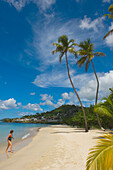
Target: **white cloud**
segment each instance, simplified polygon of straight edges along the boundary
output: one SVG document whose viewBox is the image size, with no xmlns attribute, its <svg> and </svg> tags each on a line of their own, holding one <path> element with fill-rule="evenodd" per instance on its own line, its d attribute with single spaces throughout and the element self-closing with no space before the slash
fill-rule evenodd
<svg viewBox="0 0 113 170">
<path fill-rule="evenodd" d="M 36 77 L 33 83 L 34 84 L 37 86 L 45 88 L 48 87 L 71 87 L 70 82 L 68 78 L 67 72 L 57 71 L 56 69 L 56 71 L 44 73 L 45 74 L 41 74 Z M 73 74 L 74 73 L 70 74 L 73 75 Z"/>
<path fill-rule="evenodd" d="M 106 44 L 110 47 L 113 47 L 113 34 L 111 35 L 109 35 L 105 40 Z M 113 30 L 113 22 L 111 22 L 111 26 L 109 26 L 108 30 L 109 28 L 109 32 L 112 28 Z"/>
<path fill-rule="evenodd" d="M 65 100 L 70 100 L 73 96 L 74 95 L 71 91 L 69 94 L 66 92 L 62 94 L 62 98 Z"/>
<path fill-rule="evenodd" d="M 96 81 L 94 76 L 89 80 L 91 81 L 87 81 L 87 79 L 85 80 L 84 85 L 80 88 L 79 93 L 80 96 L 82 100 L 87 101 L 94 101 L 96 94 Z M 112 88 L 113 86 L 113 71 L 108 71 L 110 72 L 99 74 L 98 75 L 100 84 L 99 93 L 99 99 L 103 99 L 101 98 L 104 97 L 108 95 L 109 95 L 109 88 Z"/>
<path fill-rule="evenodd" d="M 84 16 L 84 19 L 81 20 L 80 28 L 83 29 L 89 29 L 87 30 L 92 29 L 96 32 L 100 31 L 99 30 L 99 28 L 104 27 L 103 22 L 103 20 L 106 18 L 102 17 L 99 17 L 95 19 L 92 21 L 92 19 L 87 17 L 88 16 Z"/>
<path fill-rule="evenodd" d="M 18 106 L 22 106 L 22 103 L 20 102 L 17 103 Z"/>
<path fill-rule="evenodd" d="M 41 98 L 42 101 L 49 100 L 53 100 L 53 96 L 46 94 L 40 94 Z"/>
<path fill-rule="evenodd" d="M 102 2 L 107 3 L 105 2 L 110 3 L 111 3 L 111 0 L 102 0 Z"/>
<path fill-rule="evenodd" d="M 29 115 L 33 115 L 35 113 L 29 112 L 19 112 L 18 115 L 21 116 Z"/>
<path fill-rule="evenodd" d="M 29 94 L 31 95 L 35 95 L 35 92 L 31 93 Z"/>
<path fill-rule="evenodd" d="M 4 109 L 5 110 L 10 109 L 17 108 L 16 100 L 13 98 L 11 98 L 7 100 L 0 100 L 0 109 Z"/>
<path fill-rule="evenodd" d="M 67 87 L 71 88 L 72 87 L 69 80 L 66 70 L 64 71 L 66 72 L 58 71 L 50 72 L 38 75 L 34 81 L 33 84 L 35 84 L 37 86 L 45 88 L 48 87 Z M 73 69 L 72 71 L 71 69 L 70 74 L 74 83 L 77 88 L 78 88 L 82 87 L 80 86 L 84 84 L 84 81 L 87 77 L 87 81 L 88 79 L 89 81 L 92 76 L 92 74 L 89 74 L 89 78 L 85 72 L 85 74 L 75 75 L 75 71 Z"/>
<path fill-rule="evenodd" d="M 62 99 L 58 99 L 58 102 L 57 103 L 53 103 L 51 100 L 47 100 L 42 103 L 41 101 L 40 104 L 41 105 L 46 106 L 44 105 L 50 106 L 56 108 L 64 104 L 66 102 Z"/>
<path fill-rule="evenodd" d="M 25 5 L 31 3 L 31 2 L 37 5 L 37 8 L 38 6 L 40 10 L 45 11 L 49 8 L 54 4 L 55 4 L 56 0 L 17 0 L 19 1 L 15 0 L 5 0 L 3 1 L 10 3 L 8 4 L 13 5 L 19 12 L 23 7 L 24 9 Z"/>
<path fill-rule="evenodd" d="M 42 10 L 44 11 L 49 8 L 54 4 L 56 3 L 56 0 L 34 0 L 34 2 L 38 4 L 38 5 L 41 9 Z"/>
<path fill-rule="evenodd" d="M 96 93 L 96 86 L 97 88 L 96 80 L 94 74 L 95 73 L 87 73 L 83 74 L 75 75 L 73 73 L 72 77 L 75 87 L 77 90 L 82 100 L 87 101 L 94 101 Z M 65 73 L 58 74 L 54 73 L 53 75 L 46 73 L 48 74 L 42 75 L 40 77 L 40 75 L 35 79 L 40 79 L 40 82 L 35 81 L 35 83 L 34 84 L 40 87 L 63 87 L 72 88 L 70 83 L 68 77 L 65 76 Z M 97 73 L 99 78 L 100 85 L 99 94 L 99 99 L 100 99 L 108 94 L 109 94 L 109 88 L 112 88 L 113 84 L 113 71 L 111 70 L 110 72 L 104 73 Z M 66 100 L 70 100 L 72 96 L 73 99 L 73 93 L 69 93 L 69 94 L 66 92 L 62 94 L 63 101 Z M 72 100 L 74 101 L 72 102 L 77 102 L 77 98 L 76 98 Z M 50 103 L 50 105 L 53 105 L 53 103 Z M 56 76 L 59 75 L 61 76 Z M 54 76 L 54 80 L 53 78 Z"/>
<path fill-rule="evenodd" d="M 34 111 L 43 111 L 43 110 L 40 106 L 40 105 L 36 103 L 34 104 L 29 103 L 25 106 L 23 106 L 23 109 L 26 109 Z"/>
<path fill-rule="evenodd" d="M 55 106 L 56 108 L 61 106 L 61 105 L 65 104 L 65 101 L 63 99 L 59 99 L 56 105 Z"/>
<path fill-rule="evenodd" d="M 14 0 L 5 0 L 3 1 L 10 3 L 8 4 L 13 5 L 19 12 L 24 6 L 25 8 L 26 3 L 30 2 L 27 0 L 18 0 L 20 1 Z"/>
<path fill-rule="evenodd" d="M 92 41 L 98 48 L 104 44 L 104 42 L 102 39 L 105 29 L 103 23 L 104 18 L 102 17 L 96 19 L 92 21 L 90 18 L 84 17 L 83 21 L 78 18 L 74 19 L 70 19 L 70 20 L 65 22 L 64 20 L 60 19 L 55 19 L 54 17 L 47 19 L 46 19 L 40 21 L 38 18 L 37 23 L 33 24 L 32 27 L 34 33 L 33 48 L 34 48 L 37 55 L 36 56 L 36 60 L 39 60 L 39 63 L 37 67 L 35 68 L 42 72 L 43 72 L 50 66 L 58 68 L 59 66 L 59 54 L 54 55 L 53 56 L 51 52 L 56 48 L 52 45 L 54 43 L 52 42 L 57 42 L 59 36 L 66 34 L 67 35 L 69 39 L 75 39 L 75 42 L 78 43 L 90 37 Z M 74 63 L 75 61 L 75 57 L 67 55 L 69 56 L 69 62 Z M 65 62 L 64 56 L 61 63 L 64 64 Z M 89 29 L 89 31 L 86 30 Z"/>
</svg>

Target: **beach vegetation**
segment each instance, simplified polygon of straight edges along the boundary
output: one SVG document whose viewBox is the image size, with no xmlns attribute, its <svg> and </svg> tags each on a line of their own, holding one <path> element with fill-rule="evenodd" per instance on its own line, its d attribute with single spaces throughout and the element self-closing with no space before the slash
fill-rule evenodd
<svg viewBox="0 0 113 170">
<path fill-rule="evenodd" d="M 113 133 L 112 131 L 109 133 L 107 133 L 102 136 L 101 135 L 98 139 L 98 141 L 97 145 L 90 149 L 90 150 L 87 160 L 86 166 L 86 170 L 112 170 L 113 168 Z"/>
</svg>

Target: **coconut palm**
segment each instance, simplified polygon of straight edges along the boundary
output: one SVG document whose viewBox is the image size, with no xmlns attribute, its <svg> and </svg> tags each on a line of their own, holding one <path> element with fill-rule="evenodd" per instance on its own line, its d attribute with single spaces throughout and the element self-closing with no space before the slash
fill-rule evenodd
<svg viewBox="0 0 113 170">
<path fill-rule="evenodd" d="M 113 20 L 113 5 L 112 5 L 108 8 L 108 12 L 109 10 L 110 14 L 106 14 L 103 16 L 108 16 L 108 18 Z M 113 29 L 112 29 L 104 36 L 103 40 L 104 39 L 110 35 L 113 34 Z"/>
<path fill-rule="evenodd" d="M 53 45 L 57 47 L 56 48 L 53 52 L 52 50 L 52 54 L 59 53 L 59 61 L 61 62 L 63 56 L 65 55 L 66 62 L 68 75 L 70 82 L 77 97 L 79 101 L 83 112 L 85 123 L 85 131 L 88 132 L 88 127 L 86 117 L 85 111 L 79 96 L 75 88 L 70 75 L 69 69 L 67 56 L 67 52 L 71 53 L 75 55 L 76 55 L 75 48 L 73 47 L 77 45 L 78 44 L 74 43 L 74 40 L 73 39 L 69 40 L 68 41 L 68 37 L 66 35 L 62 35 L 62 36 L 58 38 L 58 43 L 53 43 Z"/>
<path fill-rule="evenodd" d="M 94 72 L 97 82 L 97 88 L 96 93 L 95 104 L 96 106 L 98 98 L 99 86 L 99 82 L 95 69 L 94 64 L 92 60 L 93 60 L 94 56 L 100 57 L 101 56 L 105 56 L 105 54 L 101 52 L 94 52 L 94 47 L 93 43 L 91 43 L 90 39 L 85 40 L 87 41 L 82 42 L 78 45 L 80 49 L 76 52 L 81 58 L 77 61 L 78 66 L 80 67 L 84 65 L 85 63 L 85 71 L 87 72 L 88 69 L 91 62 Z M 97 116 L 98 123 L 101 128 L 102 129 L 104 130 L 101 125 L 98 114 L 96 112 L 96 118 Z"/>
<path fill-rule="evenodd" d="M 113 133 L 111 130 L 111 133 L 104 134 L 104 135 L 99 137 L 98 142 L 98 144 L 94 147 L 91 149 L 90 150 L 87 160 L 86 166 L 86 170 L 113 170 Z"/>
<path fill-rule="evenodd" d="M 101 99 L 105 101 L 98 104 L 94 107 L 94 112 L 98 112 L 96 113 L 106 115 L 112 119 L 113 119 L 113 89 L 110 88 L 111 94 L 107 97 L 109 98 L 102 98 L 104 99 Z"/>
</svg>

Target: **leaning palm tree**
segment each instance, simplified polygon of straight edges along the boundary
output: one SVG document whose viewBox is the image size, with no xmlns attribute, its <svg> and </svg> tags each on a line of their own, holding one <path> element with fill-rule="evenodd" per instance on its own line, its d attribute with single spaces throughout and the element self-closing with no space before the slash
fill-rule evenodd
<svg viewBox="0 0 113 170">
<path fill-rule="evenodd" d="M 101 56 L 105 56 L 105 54 L 101 52 L 94 52 L 94 47 L 93 43 L 91 43 L 90 39 L 85 40 L 87 41 L 82 42 L 78 45 L 80 49 L 76 52 L 81 58 L 77 61 L 78 66 L 80 67 L 84 65 L 85 63 L 85 71 L 87 72 L 88 69 L 90 64 L 91 63 L 93 67 L 94 72 L 97 82 L 97 88 L 96 93 L 95 104 L 96 106 L 98 98 L 99 86 L 99 82 L 95 69 L 94 64 L 92 60 L 94 57 L 95 56 L 99 57 Z M 96 113 L 97 120 L 99 125 L 101 128 L 102 129 L 104 130 L 102 126 L 101 127 L 101 122 L 100 122 L 98 114 Z"/>
<path fill-rule="evenodd" d="M 113 170 L 113 131 L 109 132 L 111 133 L 104 134 L 104 135 L 99 137 L 98 142 L 98 144 L 94 147 L 91 149 L 90 150 L 87 160 L 86 166 L 86 170 Z"/>
<path fill-rule="evenodd" d="M 113 5 L 112 5 L 108 8 L 108 12 L 109 10 L 110 14 L 106 14 L 103 16 L 108 16 L 108 18 L 113 20 Z M 104 36 L 103 40 L 104 39 L 110 35 L 113 34 L 113 29 L 112 29 Z"/>
<path fill-rule="evenodd" d="M 70 75 L 68 63 L 67 56 L 67 52 L 69 52 L 75 55 L 76 55 L 75 48 L 73 47 L 77 45 L 78 44 L 74 43 L 74 40 L 73 39 L 69 40 L 68 41 L 68 37 L 65 35 L 62 36 L 58 38 L 58 43 L 53 43 L 53 45 L 57 47 L 56 48 L 53 52 L 52 50 L 52 54 L 58 53 L 60 54 L 59 57 L 59 61 L 61 62 L 62 57 L 65 55 L 66 62 L 68 75 L 70 82 L 77 97 L 79 101 L 83 112 L 85 123 L 85 131 L 88 132 L 88 127 L 86 117 L 85 111 L 79 96 L 75 88 Z"/>
</svg>

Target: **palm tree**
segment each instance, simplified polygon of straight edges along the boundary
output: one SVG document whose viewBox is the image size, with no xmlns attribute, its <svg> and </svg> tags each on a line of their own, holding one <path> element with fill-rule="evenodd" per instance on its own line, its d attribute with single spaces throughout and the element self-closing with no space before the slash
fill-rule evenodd
<svg viewBox="0 0 113 170">
<path fill-rule="evenodd" d="M 78 66 L 80 67 L 84 65 L 84 63 L 86 63 L 85 66 L 85 71 L 87 72 L 88 69 L 90 64 L 91 63 L 93 67 L 94 72 L 97 82 L 97 88 L 96 92 L 95 105 L 97 104 L 98 96 L 99 86 L 99 82 L 95 69 L 94 64 L 92 60 L 94 57 L 95 56 L 99 57 L 101 56 L 105 56 L 105 54 L 101 52 L 94 52 L 94 47 L 93 43 L 91 43 L 90 39 L 85 40 L 87 41 L 82 42 L 78 45 L 80 48 L 76 53 L 81 57 L 77 62 Z M 101 125 L 98 114 L 96 113 L 97 120 L 99 125 L 101 128 L 102 129 L 104 130 Z"/>
<path fill-rule="evenodd" d="M 113 89 L 110 88 L 111 94 L 106 98 L 101 99 L 104 100 L 104 103 L 102 102 L 98 104 L 94 107 L 94 112 L 96 112 L 101 115 L 101 114 L 106 115 L 112 119 L 113 119 Z"/>
<path fill-rule="evenodd" d="M 66 62 L 68 75 L 70 82 L 77 97 L 80 103 L 81 107 L 82 108 L 85 122 L 85 131 L 88 132 L 88 127 L 86 117 L 85 111 L 79 96 L 75 88 L 70 75 L 68 63 L 67 56 L 67 52 L 69 52 L 75 55 L 76 55 L 75 48 L 73 47 L 77 45 L 78 44 L 74 43 L 74 40 L 73 39 L 69 40 L 68 41 L 68 37 L 66 35 L 62 35 L 62 36 L 58 38 L 58 43 L 53 43 L 53 45 L 57 47 L 56 48 L 53 52 L 52 50 L 52 54 L 59 53 L 60 53 L 59 58 L 60 63 L 62 58 L 65 54 L 65 56 Z"/>
<path fill-rule="evenodd" d="M 113 20 L 113 5 L 112 5 L 108 8 L 108 12 L 109 10 L 110 14 L 106 14 L 103 16 L 108 16 L 108 18 Z M 104 39 L 107 37 L 111 34 L 113 34 L 113 29 L 112 29 L 104 36 L 103 40 Z"/>
<path fill-rule="evenodd" d="M 94 147 L 91 149 L 90 150 L 89 155 L 87 159 L 86 168 L 86 170 L 113 170 L 113 133 L 111 130 L 111 133 L 104 134 L 104 135 L 99 137 L 98 142 L 98 144 Z"/>
</svg>

